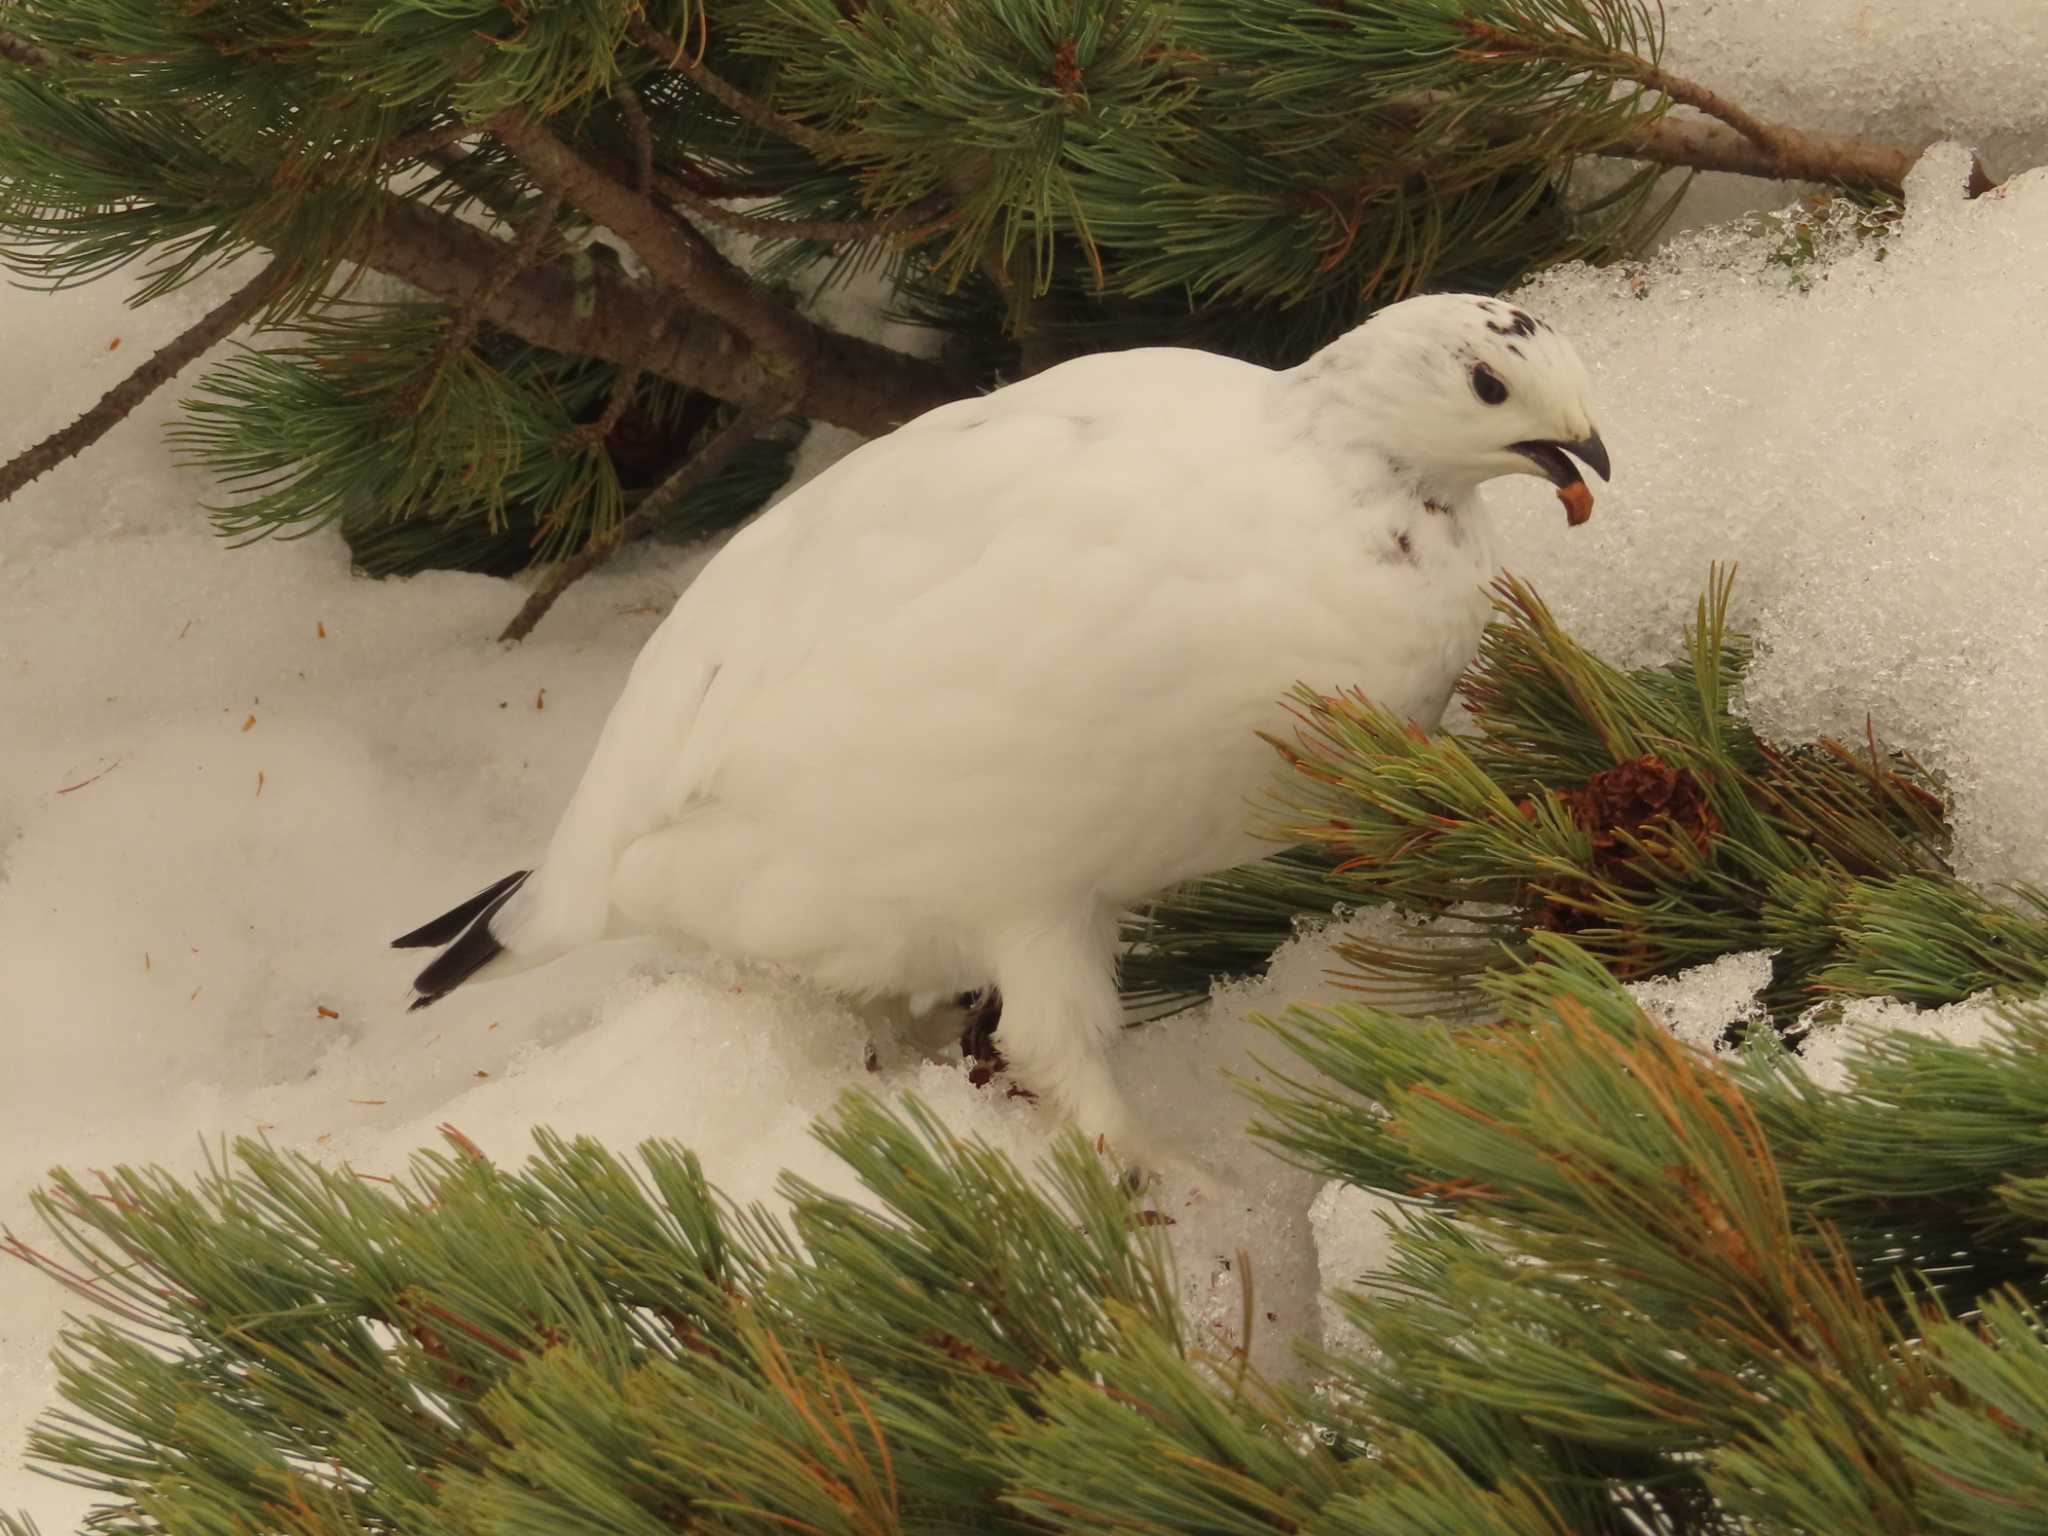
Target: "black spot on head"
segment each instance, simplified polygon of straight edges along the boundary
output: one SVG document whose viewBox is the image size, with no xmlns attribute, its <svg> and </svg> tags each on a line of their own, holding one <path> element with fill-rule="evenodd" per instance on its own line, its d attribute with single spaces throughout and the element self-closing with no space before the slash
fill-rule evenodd
<svg viewBox="0 0 2048 1536">
<path fill-rule="evenodd" d="M 1506 350 L 1520 359 L 1525 356 L 1522 351 L 1515 343 L 1511 342 L 1506 344 Z"/>
<path fill-rule="evenodd" d="M 1440 515 L 1449 515 L 1450 511 L 1449 507 L 1433 498 L 1425 497 L 1423 504 L 1426 510 L 1432 513 Z"/>
<path fill-rule="evenodd" d="M 1496 334 L 1503 335 L 1526 336 L 1533 335 L 1541 323 L 1525 312 L 1519 309 L 1510 309 L 1510 322 L 1504 325 L 1492 320 L 1487 321 L 1487 328 Z"/>
<path fill-rule="evenodd" d="M 1396 533 L 1396 542 L 1402 555 L 1412 559 L 1413 555 L 1412 544 L 1409 533 L 1404 530 Z"/>
</svg>

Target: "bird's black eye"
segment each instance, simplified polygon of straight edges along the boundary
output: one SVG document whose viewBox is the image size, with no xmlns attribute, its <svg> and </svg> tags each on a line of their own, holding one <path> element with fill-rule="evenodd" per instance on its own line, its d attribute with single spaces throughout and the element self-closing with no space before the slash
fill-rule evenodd
<svg viewBox="0 0 2048 1536">
<path fill-rule="evenodd" d="M 1508 389 L 1504 381 L 1486 364 L 1478 363 L 1473 366 L 1470 376 L 1474 391 L 1483 402 L 1489 405 L 1502 404 L 1508 397 Z"/>
</svg>

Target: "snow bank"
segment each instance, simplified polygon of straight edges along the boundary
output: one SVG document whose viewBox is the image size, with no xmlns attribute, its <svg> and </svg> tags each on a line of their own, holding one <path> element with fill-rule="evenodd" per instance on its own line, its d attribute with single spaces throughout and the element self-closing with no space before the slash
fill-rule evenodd
<svg viewBox="0 0 2048 1536">
<path fill-rule="evenodd" d="M 1848 1004 L 1837 1018 L 1819 1022 L 1801 1043 L 1798 1057 L 1807 1075 L 1826 1090 L 1841 1092 L 1850 1086 L 1848 1059 L 1875 1034 L 1894 1032 L 1976 1047 L 2009 1030 L 2010 1024 L 1999 1003 L 1986 993 L 1944 1007 L 1925 1009 L 1891 999 L 1861 999 Z"/>
<path fill-rule="evenodd" d="M 1631 663 L 1670 658 L 1683 616 L 1715 559 L 1740 565 L 1735 620 L 1761 643 L 1745 703 L 1765 734 L 1798 741 L 1825 733 L 1860 742 L 1869 716 L 1882 739 L 1914 751 L 1947 777 L 1955 800 L 1960 870 L 1973 880 L 2048 879 L 2048 800 L 2037 792 L 2045 741 L 2038 702 L 2048 659 L 2048 468 L 2040 423 L 2039 336 L 2048 332 L 2048 170 L 2028 172 L 1975 202 L 1961 199 L 1966 153 L 1949 145 L 1923 159 L 1895 234 L 1824 233 L 1809 260 L 1779 232 L 1725 226 L 1681 238 L 1640 268 L 1565 268 L 1529 286 L 1520 297 L 1574 339 L 1594 373 L 1598 419 L 1617 473 L 1587 526 L 1567 532 L 1553 497 L 1536 481 L 1497 482 L 1509 566 L 1534 582 L 1576 635 L 1610 658 Z"/>
<path fill-rule="evenodd" d="M 1976 148 L 1997 177 L 2048 161 L 2048 95 L 2039 90 L 2039 73 L 2048 56 L 2048 9 L 2033 0 L 1951 0 L 1935 6 L 1905 0 L 1662 0 L 1667 24 L 1663 66 L 1762 118 L 1809 132 L 1853 135 L 1914 149 L 1942 138 L 1961 138 Z M 1708 172 L 1695 178 L 1669 229 L 1675 232 L 1784 204 L 1784 186 L 1755 178 Z M 1597 168 L 1588 168 L 1591 180 L 1607 179 Z"/>
<path fill-rule="evenodd" d="M 701 551 L 638 550 L 575 588 L 526 644 L 506 650 L 492 641 L 520 595 L 509 583 L 449 572 L 382 584 L 353 578 L 332 535 L 229 551 L 207 528 L 202 477 L 175 469 L 160 437 L 175 405 L 169 394 L 0 511 L 0 1003 L 8 1050 L 0 1081 L 0 1222 L 35 1240 L 27 1193 L 51 1165 L 200 1164 L 202 1140 L 253 1132 L 366 1173 L 394 1174 L 446 1121 L 501 1159 L 522 1159 L 538 1124 L 626 1146 L 654 1135 L 690 1143 L 728 1194 L 765 1201 L 785 1168 L 851 1194 L 846 1174 L 809 1138 L 808 1127 L 845 1089 L 919 1093 L 948 1121 L 1031 1161 L 1053 1129 L 1031 1104 L 969 1086 L 946 1032 L 843 1006 L 790 979 L 652 943 L 606 945 L 497 985 L 464 989 L 422 1015 L 404 1011 L 416 954 L 389 951 L 388 939 L 528 858 L 549 832 L 636 651 L 703 559 Z M 1258 1252 L 1259 1360 L 1281 1365 L 1293 1334 L 1316 1331 L 1317 1261 L 1304 1218 L 1313 1183 L 1245 1142 L 1245 1110 L 1222 1072 L 1250 1070 L 1248 1009 L 1276 1009 L 1315 984 L 1312 974 L 1125 1037 L 1116 1066 L 1139 1111 L 1237 1183 L 1228 1190 L 1165 1189 L 1162 1202 L 1192 1319 L 1226 1346 L 1236 1341 L 1242 1249 Z M 0 372 L 7 451 L 62 424 L 236 281 L 231 272 L 178 299 L 129 313 L 114 282 L 54 297 L 0 289 L 0 335 L 40 366 Z M 48 1353 L 71 1298 L 20 1265 L 0 1262 L 0 1509 L 26 1509 L 52 1531 L 73 1528 L 85 1498 L 20 1467 L 29 1422 L 56 1402 Z"/>
<path fill-rule="evenodd" d="M 2001 175 L 2048 159 L 2048 97 L 2040 90 L 2040 67 L 2048 58 L 2048 10 L 2033 0 L 1955 0 L 1933 5 L 1901 0 L 1663 0 L 1667 47 L 1662 63 L 1671 72 L 1697 81 L 1761 117 L 1809 131 L 1858 135 L 1914 147 L 1945 137 L 1966 137 Z"/>
</svg>

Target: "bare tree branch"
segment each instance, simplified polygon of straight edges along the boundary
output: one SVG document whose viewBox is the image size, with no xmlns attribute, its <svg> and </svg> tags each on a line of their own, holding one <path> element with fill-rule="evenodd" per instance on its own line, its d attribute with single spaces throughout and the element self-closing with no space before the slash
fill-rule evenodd
<svg viewBox="0 0 2048 1536">
<path fill-rule="evenodd" d="M 1919 158 L 1919 151 L 1842 136 L 1817 134 L 1767 124 L 1776 146 L 1768 150 L 1750 138 L 1718 122 L 1665 115 L 1637 128 L 1598 153 L 1610 157 L 1634 159 L 1680 168 L 1720 171 L 1768 179 L 1813 181 L 1902 197 L 1905 177 Z M 1997 184 L 1980 160 L 1973 160 L 1967 195 L 1977 197 Z"/>
<path fill-rule="evenodd" d="M 69 425 L 17 455 L 0 470 L 0 503 L 9 499 L 25 485 L 93 444 L 195 359 L 261 309 L 284 286 L 292 270 L 282 257 L 273 258 L 257 275 L 109 390 L 93 408 Z"/>
<path fill-rule="evenodd" d="M 1629 80 L 1725 125 L 1659 118 L 1637 124 L 1612 146 L 1597 153 L 1689 168 L 1720 170 L 1772 179 L 1822 182 L 1897 196 L 1920 151 L 1843 136 L 1811 133 L 1763 120 L 1700 83 L 1670 73 L 1649 60 L 1623 51 L 1587 47 L 1582 43 L 1530 37 L 1470 19 L 1460 29 L 1483 46 L 1483 57 L 1521 56 L 1597 65 L 1613 77 Z M 1968 192 L 1973 198 L 1996 184 L 1980 161 L 1974 162 Z"/>
<path fill-rule="evenodd" d="M 1777 154 L 1789 130 L 1767 123 L 1701 84 L 1652 66 L 1635 73 L 1633 77 L 1638 83 L 1667 97 L 1672 101 L 1692 108 L 1725 124 L 1766 154 Z"/>
<path fill-rule="evenodd" d="M 703 484 L 780 417 L 781 410 L 773 406 L 745 409 L 641 500 L 638 506 L 605 537 L 588 541 L 582 550 L 553 569 L 544 584 L 532 593 L 498 638 L 508 643 L 523 640 L 571 585 L 605 561 L 625 543 L 651 529 L 678 499 Z"/>
</svg>

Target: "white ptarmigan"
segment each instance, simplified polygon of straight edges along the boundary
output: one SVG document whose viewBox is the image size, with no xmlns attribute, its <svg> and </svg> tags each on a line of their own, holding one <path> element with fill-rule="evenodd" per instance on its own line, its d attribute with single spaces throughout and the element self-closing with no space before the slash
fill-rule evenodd
<svg viewBox="0 0 2048 1536">
<path fill-rule="evenodd" d="M 995 983 L 1003 998 L 999 1042 L 1019 1079 L 1128 1156 L 1138 1140 L 1106 1061 L 1105 1039 L 1122 1017 L 1112 972 L 1120 912 L 1166 885 L 1271 853 L 1244 826 L 1276 763 L 1257 731 L 1285 723 L 1281 699 L 1297 684 L 1358 689 L 1424 727 L 1434 727 L 1485 625 L 1495 549 L 1480 483 L 1516 472 L 1550 478 L 1576 524 L 1592 502 L 1570 453 L 1607 477 L 1608 458 L 1588 412 L 1586 370 L 1562 336 L 1504 300 L 1443 294 L 1393 304 L 1292 370 L 1279 371 L 1192 350 L 1158 348 L 1085 356 L 984 396 L 942 406 L 854 452 L 736 535 L 692 583 L 642 651 L 543 858 L 396 942 L 449 947 L 418 975 L 419 1007 L 467 979 L 509 974 L 607 936 L 676 931 L 737 955 L 784 963 L 846 993 L 960 993 Z"/>
</svg>

